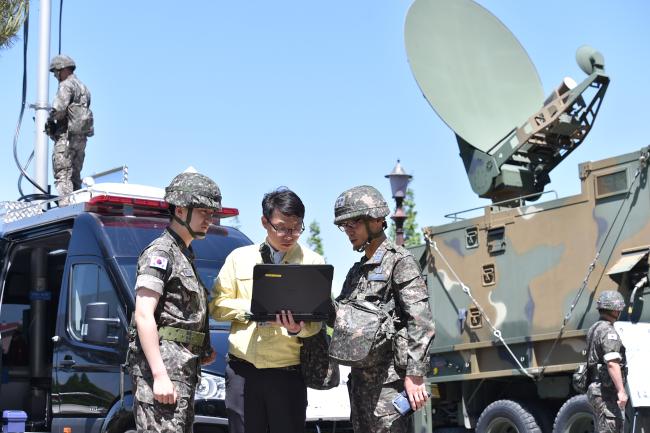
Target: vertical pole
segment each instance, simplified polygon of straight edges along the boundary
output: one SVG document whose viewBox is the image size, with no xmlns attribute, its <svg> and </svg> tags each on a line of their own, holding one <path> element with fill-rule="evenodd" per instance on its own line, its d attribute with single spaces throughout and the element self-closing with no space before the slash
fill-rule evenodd
<svg viewBox="0 0 650 433">
<path fill-rule="evenodd" d="M 47 252 L 45 248 L 40 247 L 32 249 L 31 256 L 31 275 L 29 341 L 29 362 L 31 382 L 30 403 L 30 414 L 33 419 L 45 419 L 47 411 L 46 405 L 47 395 L 46 390 L 52 379 L 47 367 L 49 360 L 47 350 L 48 345 L 47 336 L 47 313 L 51 295 L 48 290 L 47 283 Z"/>
<path fill-rule="evenodd" d="M 396 232 L 396 244 L 400 246 L 404 246 L 404 232 L 403 227 L 405 218 L 404 211 L 402 206 L 404 197 L 395 197 L 396 205 L 396 209 L 393 218 L 395 222 Z"/>
<path fill-rule="evenodd" d="M 38 60 L 37 72 L 36 76 L 37 82 L 37 99 L 35 103 L 35 122 L 36 130 L 34 152 L 34 180 L 43 190 L 48 191 L 48 163 L 49 147 L 48 138 L 44 131 L 45 124 L 48 116 L 49 76 L 51 16 L 51 0 L 41 0 L 39 3 L 40 7 L 39 20 L 39 37 Z M 36 187 L 34 193 L 41 193 Z"/>
<path fill-rule="evenodd" d="M 404 234 L 403 225 L 407 217 L 402 206 L 407 190 L 408 184 L 412 177 L 405 172 L 398 159 L 393 171 L 387 175 L 384 176 L 390 180 L 392 195 L 396 202 L 396 208 L 392 218 L 395 224 L 395 244 L 399 246 L 404 246 Z"/>
</svg>

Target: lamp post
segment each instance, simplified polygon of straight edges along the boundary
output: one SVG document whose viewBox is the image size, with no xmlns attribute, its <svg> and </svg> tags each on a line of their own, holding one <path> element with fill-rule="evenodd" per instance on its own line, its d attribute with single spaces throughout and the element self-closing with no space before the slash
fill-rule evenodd
<svg viewBox="0 0 650 433">
<path fill-rule="evenodd" d="M 400 160 L 398 160 L 392 172 L 384 176 L 390 180 L 392 196 L 395 200 L 396 206 L 393 216 L 390 218 L 395 222 L 396 232 L 395 244 L 402 246 L 404 243 L 404 235 L 403 224 L 407 217 L 402 206 L 404 198 L 405 198 L 408 185 L 412 178 L 412 176 L 406 173 L 400 163 Z"/>
</svg>

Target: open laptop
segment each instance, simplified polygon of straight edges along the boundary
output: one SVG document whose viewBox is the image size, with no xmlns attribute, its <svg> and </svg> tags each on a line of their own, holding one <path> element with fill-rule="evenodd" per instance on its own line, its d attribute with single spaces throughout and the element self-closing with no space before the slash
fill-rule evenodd
<svg viewBox="0 0 650 433">
<path fill-rule="evenodd" d="M 276 321 L 276 314 L 284 310 L 290 310 L 295 321 L 323 321 L 327 319 L 331 302 L 331 287 L 333 275 L 333 265 L 299 265 L 277 264 L 256 264 L 253 271 L 253 283 L 250 320 L 257 321 Z"/>
</svg>

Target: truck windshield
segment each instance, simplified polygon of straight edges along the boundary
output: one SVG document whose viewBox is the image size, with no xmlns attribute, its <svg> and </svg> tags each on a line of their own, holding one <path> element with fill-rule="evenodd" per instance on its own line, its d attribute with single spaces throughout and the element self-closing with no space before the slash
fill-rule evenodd
<svg viewBox="0 0 650 433">
<path fill-rule="evenodd" d="M 223 262 L 219 263 L 211 261 L 201 260 L 196 260 L 195 263 L 200 279 L 208 290 L 210 301 L 212 298 L 212 286 Z M 129 257 L 127 258 L 120 258 L 117 260 L 120 269 L 129 287 L 133 288 L 135 285 L 137 266 L 137 257 Z M 210 324 L 211 328 L 222 328 L 226 325 L 224 323 L 215 321 L 214 319 L 210 318 Z"/>
<path fill-rule="evenodd" d="M 141 251 L 151 242 L 161 234 L 168 224 L 168 220 L 164 218 L 116 216 L 100 216 L 99 219 L 108 237 L 108 243 L 111 249 L 110 254 L 117 257 L 138 257 Z M 219 268 L 228 254 L 234 249 L 252 243 L 249 239 L 237 229 L 232 227 L 211 225 L 206 239 L 191 243 L 197 259 L 208 260 L 219 262 Z"/>
<path fill-rule="evenodd" d="M 123 277 L 129 287 L 134 287 L 135 283 L 137 267 L 137 259 L 141 251 L 160 235 L 169 223 L 165 218 L 152 218 L 113 216 L 99 216 L 108 239 L 109 252 L 116 260 Z M 217 275 L 227 256 L 235 248 L 251 244 L 250 240 L 236 228 L 211 225 L 206 239 L 191 243 L 196 256 L 195 264 L 200 278 L 209 292 Z M 211 318 L 211 325 L 217 324 Z"/>
</svg>

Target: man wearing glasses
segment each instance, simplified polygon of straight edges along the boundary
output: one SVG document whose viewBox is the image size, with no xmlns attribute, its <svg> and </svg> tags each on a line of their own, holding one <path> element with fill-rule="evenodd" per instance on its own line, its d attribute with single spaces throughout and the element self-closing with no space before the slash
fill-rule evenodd
<svg viewBox="0 0 650 433">
<path fill-rule="evenodd" d="M 294 264 L 324 264 L 323 257 L 299 244 L 298 239 L 304 230 L 304 204 L 294 192 L 286 188 L 281 188 L 265 195 L 262 201 L 262 215 L 261 222 L 267 233 L 265 241 L 260 244 L 242 247 L 235 250 L 227 257 L 214 285 L 210 311 L 215 320 L 231 321 L 228 361 L 226 368 L 226 404 L 230 433 L 288 433 L 304 431 L 307 402 L 307 391 L 300 369 L 300 352 L 301 342 L 297 339 L 315 335 L 321 328 L 321 322 L 295 322 L 290 311 L 275 316 L 277 321 L 262 323 L 247 320 L 247 315 L 250 311 L 254 266 L 259 263 Z"/>
</svg>

